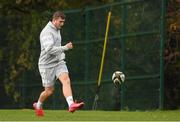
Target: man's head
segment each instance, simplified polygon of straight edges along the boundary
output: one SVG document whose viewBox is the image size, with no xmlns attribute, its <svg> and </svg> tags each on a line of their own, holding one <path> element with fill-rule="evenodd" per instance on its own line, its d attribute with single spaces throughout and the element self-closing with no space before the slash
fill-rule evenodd
<svg viewBox="0 0 180 122">
<path fill-rule="evenodd" d="M 58 29 L 59 29 L 63 26 L 65 21 L 65 17 L 66 17 L 64 13 L 60 11 L 56 11 L 53 15 L 52 20 L 53 25 Z"/>
</svg>

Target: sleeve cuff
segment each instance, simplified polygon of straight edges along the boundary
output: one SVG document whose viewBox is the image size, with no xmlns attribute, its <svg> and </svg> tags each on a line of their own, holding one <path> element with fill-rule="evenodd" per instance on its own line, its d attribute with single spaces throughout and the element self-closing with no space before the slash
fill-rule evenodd
<svg viewBox="0 0 180 122">
<path fill-rule="evenodd" d="M 62 46 L 62 49 L 65 51 L 69 50 L 67 46 Z"/>
</svg>

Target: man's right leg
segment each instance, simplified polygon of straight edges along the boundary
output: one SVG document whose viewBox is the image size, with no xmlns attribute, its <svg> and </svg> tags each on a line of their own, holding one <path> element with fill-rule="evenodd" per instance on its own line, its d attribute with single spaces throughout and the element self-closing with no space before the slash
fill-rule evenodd
<svg viewBox="0 0 180 122">
<path fill-rule="evenodd" d="M 41 93 L 39 97 L 38 102 L 35 102 L 33 105 L 33 106 L 35 110 L 36 115 L 39 116 L 43 116 L 44 114 L 42 107 L 42 105 L 47 98 L 52 95 L 54 91 L 54 87 L 52 86 L 50 87 L 45 87 L 44 91 L 42 92 Z"/>
<path fill-rule="evenodd" d="M 44 91 L 42 92 L 41 93 L 39 97 L 38 102 L 40 102 L 40 105 L 37 104 L 38 109 L 39 108 L 42 107 L 42 103 L 44 103 L 44 102 L 48 97 L 52 95 L 54 91 L 54 87 L 52 86 L 50 87 L 46 87 Z"/>
</svg>

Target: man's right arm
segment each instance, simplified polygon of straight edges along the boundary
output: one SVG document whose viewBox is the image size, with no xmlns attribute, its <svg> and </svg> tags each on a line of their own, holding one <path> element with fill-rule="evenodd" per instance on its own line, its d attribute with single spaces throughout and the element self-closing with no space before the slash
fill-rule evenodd
<svg viewBox="0 0 180 122">
<path fill-rule="evenodd" d="M 41 44 L 44 48 L 47 53 L 50 54 L 55 55 L 59 55 L 59 53 L 63 52 L 67 50 L 68 50 L 68 48 L 65 44 L 65 46 L 58 46 L 60 47 L 54 46 L 54 42 L 53 37 L 51 34 L 52 33 L 46 33 L 46 34 L 41 36 L 40 38 L 41 42 Z"/>
</svg>

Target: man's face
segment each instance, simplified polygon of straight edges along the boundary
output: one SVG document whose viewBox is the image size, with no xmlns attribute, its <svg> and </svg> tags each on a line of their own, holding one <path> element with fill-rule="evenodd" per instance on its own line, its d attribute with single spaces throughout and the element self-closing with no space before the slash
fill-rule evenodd
<svg viewBox="0 0 180 122">
<path fill-rule="evenodd" d="M 65 19 L 63 19 L 59 17 L 59 18 L 55 20 L 55 27 L 58 29 L 62 29 L 60 28 L 64 25 Z"/>
</svg>

